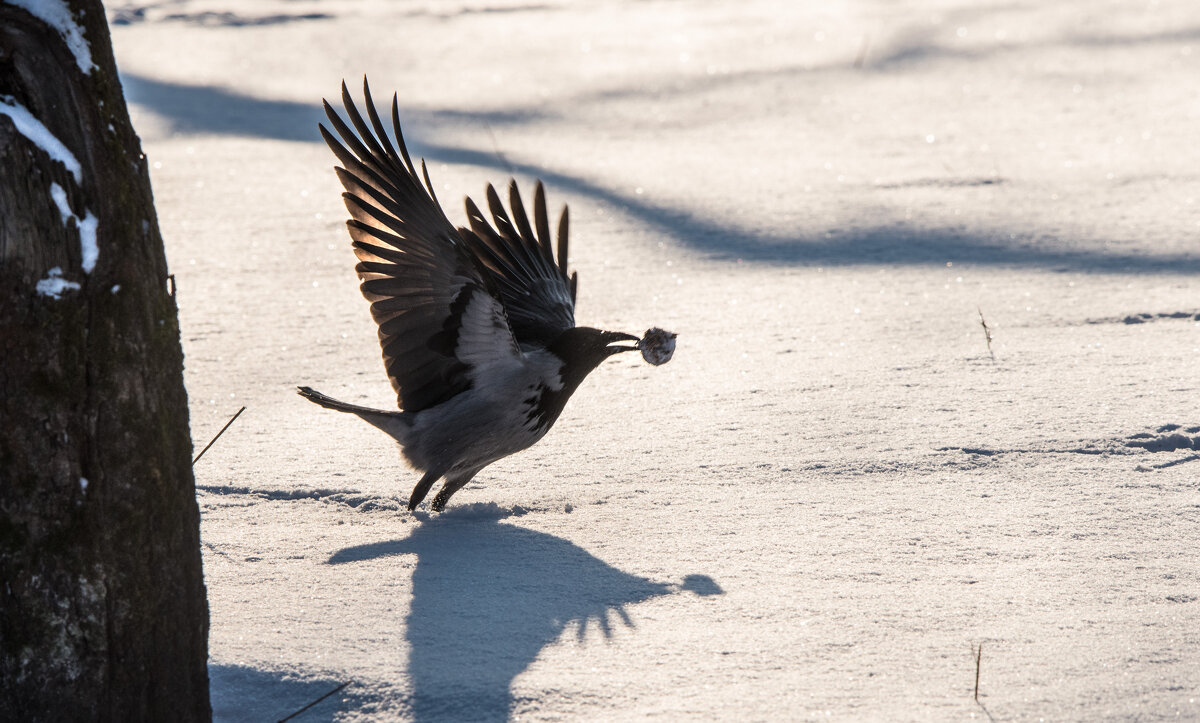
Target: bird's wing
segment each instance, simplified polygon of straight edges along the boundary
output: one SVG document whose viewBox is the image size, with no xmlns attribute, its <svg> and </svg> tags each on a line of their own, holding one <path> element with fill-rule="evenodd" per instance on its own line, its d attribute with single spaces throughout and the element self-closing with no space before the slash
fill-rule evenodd
<svg viewBox="0 0 1200 723">
<path fill-rule="evenodd" d="M 562 332 L 573 327 L 577 280 L 577 274 L 567 274 L 568 234 L 568 213 L 565 206 L 560 217 L 554 247 L 552 247 L 544 190 L 540 182 L 536 185 L 533 207 L 533 225 L 531 225 L 515 181 L 510 181 L 508 192 L 511 217 L 507 213 L 495 189 L 489 184 L 486 193 L 492 223 L 469 197 L 465 200 L 470 227 L 459 230 L 474 254 L 487 269 L 506 311 L 513 333 L 519 343 L 546 346 Z"/>
<path fill-rule="evenodd" d="M 378 115 L 364 77 L 364 99 L 370 126 L 362 117 L 343 82 L 342 101 L 353 130 L 326 101 L 325 112 L 340 141 L 322 124 L 320 132 L 342 165 L 335 170 L 346 191 L 343 196 L 351 217 L 347 224 L 358 263 L 356 267 L 363 295 L 371 302 L 371 312 L 378 326 L 385 367 L 402 409 L 413 413 L 441 403 L 473 386 L 477 368 L 519 356 L 520 352 L 497 293 L 491 286 L 492 273 L 475 259 L 472 249 L 442 212 L 423 161 L 419 177 L 404 144 L 399 124 L 397 99 L 392 102 L 392 128 L 397 142 L 393 145 Z"/>
</svg>

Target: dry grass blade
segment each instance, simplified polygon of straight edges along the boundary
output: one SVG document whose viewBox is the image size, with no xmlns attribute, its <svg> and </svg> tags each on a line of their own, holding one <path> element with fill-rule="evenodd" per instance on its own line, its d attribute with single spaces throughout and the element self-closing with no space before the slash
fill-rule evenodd
<svg viewBox="0 0 1200 723">
<path fill-rule="evenodd" d="M 977 308 L 979 315 L 981 325 L 985 333 L 985 337 L 989 354 L 993 362 L 995 362 L 995 356 L 992 347 L 992 343 L 993 339 L 991 329 L 986 322 L 981 310 Z"/>
</svg>

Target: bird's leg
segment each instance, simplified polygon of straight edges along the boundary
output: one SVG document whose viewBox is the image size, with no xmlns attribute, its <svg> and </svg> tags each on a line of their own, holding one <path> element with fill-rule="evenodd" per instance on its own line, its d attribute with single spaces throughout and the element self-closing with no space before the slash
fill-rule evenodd
<svg viewBox="0 0 1200 723">
<path fill-rule="evenodd" d="M 478 469 L 447 476 L 446 482 L 431 504 L 431 510 L 438 512 L 442 511 L 452 495 L 467 484 L 474 477 Z"/>
<path fill-rule="evenodd" d="M 435 481 L 442 476 L 442 470 L 434 468 L 426 472 L 414 488 L 410 497 L 407 509 L 411 512 L 422 502 Z M 440 507 L 435 507 L 435 509 L 440 509 Z"/>
</svg>

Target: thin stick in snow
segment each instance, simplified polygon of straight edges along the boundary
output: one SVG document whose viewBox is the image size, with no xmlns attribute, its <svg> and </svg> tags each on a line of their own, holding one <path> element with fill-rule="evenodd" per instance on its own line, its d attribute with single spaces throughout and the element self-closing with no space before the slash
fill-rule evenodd
<svg viewBox="0 0 1200 723">
<path fill-rule="evenodd" d="M 981 325 L 983 328 L 985 333 L 985 337 L 989 354 L 993 362 L 995 362 L 995 356 L 992 347 L 992 342 L 993 338 L 991 333 L 991 329 L 987 324 L 981 310 L 977 308 L 979 315 Z"/>
<path fill-rule="evenodd" d="M 982 641 L 973 651 L 975 654 L 975 662 L 976 666 L 975 673 L 974 700 L 978 703 L 979 691 L 980 665 L 981 661 L 982 645 Z"/>
<path fill-rule="evenodd" d="M 195 464 L 203 455 L 206 452 L 240 415 L 241 413 L 245 411 L 246 407 L 242 406 L 224 426 L 193 460 L 192 465 L 194 466 Z"/>
<path fill-rule="evenodd" d="M 302 708 L 276 722 L 283 723 L 308 710 L 322 701 L 350 685 L 354 681 L 347 681 Z"/>
</svg>

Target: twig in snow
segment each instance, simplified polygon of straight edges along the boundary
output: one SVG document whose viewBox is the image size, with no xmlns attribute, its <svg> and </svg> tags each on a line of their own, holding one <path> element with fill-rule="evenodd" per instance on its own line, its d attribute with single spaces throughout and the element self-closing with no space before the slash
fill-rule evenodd
<svg viewBox="0 0 1200 723">
<path fill-rule="evenodd" d="M 993 362 L 995 362 L 995 356 L 992 347 L 992 341 L 993 339 L 991 329 L 987 324 L 981 310 L 977 308 L 981 324 L 985 333 L 985 337 L 989 354 Z"/>
<path fill-rule="evenodd" d="M 304 712 L 310 709 L 319 703 L 343 689 L 352 683 L 352 680 L 343 683 L 327 693 L 318 698 L 302 708 L 276 722 L 283 723 L 294 718 Z"/>
<path fill-rule="evenodd" d="M 515 177 L 516 173 L 514 168 L 500 150 L 494 131 L 489 123 L 485 122 L 486 128 L 491 138 L 495 156 L 508 170 L 510 175 Z"/>
<path fill-rule="evenodd" d="M 972 643 L 971 651 L 975 659 L 975 675 L 974 700 L 990 721 L 994 723 L 996 719 L 983 703 L 979 699 L 979 687 L 982 647 L 982 641 L 977 646 Z"/>
<path fill-rule="evenodd" d="M 982 648 L 982 641 L 978 646 L 974 646 L 972 651 L 975 656 L 975 675 L 974 700 L 978 703 L 979 693 L 979 688 L 980 668 Z"/>
<path fill-rule="evenodd" d="M 201 451 L 192 461 L 193 466 L 229 427 L 241 414 L 247 408 L 243 405 L 214 437 Z"/>
</svg>

